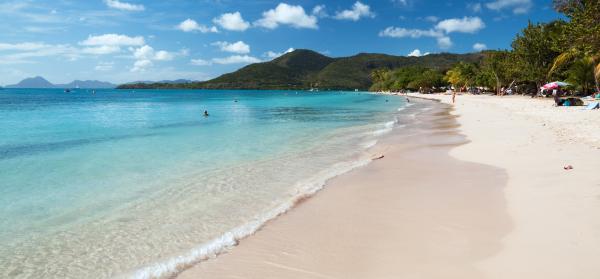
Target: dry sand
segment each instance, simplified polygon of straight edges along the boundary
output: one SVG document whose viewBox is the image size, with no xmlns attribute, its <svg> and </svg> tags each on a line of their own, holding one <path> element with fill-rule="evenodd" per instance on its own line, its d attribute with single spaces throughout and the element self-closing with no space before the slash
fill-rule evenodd
<svg viewBox="0 0 600 279">
<path fill-rule="evenodd" d="M 509 177 L 505 193 L 508 211 L 514 227 L 503 241 L 503 250 L 478 265 L 488 278 L 600 278 L 600 206 L 600 150 L 598 145 L 600 126 L 600 110 L 588 111 L 578 107 L 552 107 L 552 100 L 525 97 L 457 96 L 455 113 L 459 115 L 460 129 L 472 142 L 452 150 L 450 154 L 459 159 L 493 165 L 505 169 Z M 428 96 L 446 103 L 450 103 L 450 96 L 443 95 Z M 567 171 L 562 169 L 566 165 L 572 165 L 575 169 Z"/>
<path fill-rule="evenodd" d="M 519 109 L 522 103 L 538 102 L 520 98 L 459 96 L 451 117 L 443 106 L 418 114 L 413 124 L 395 131 L 374 148 L 373 153 L 383 152 L 385 157 L 366 166 L 331 180 L 325 189 L 293 210 L 268 224 L 253 236 L 243 240 L 230 252 L 186 270 L 177 278 L 545 278 L 600 278 L 600 270 L 600 150 L 594 148 L 594 139 L 585 135 L 566 138 L 555 130 L 562 124 Z M 446 102 L 450 96 L 429 96 Z M 562 170 L 565 164 L 573 164 L 574 170 Z M 422 103 L 411 108 L 418 111 Z M 515 102 L 512 105 L 498 102 Z"/>
</svg>

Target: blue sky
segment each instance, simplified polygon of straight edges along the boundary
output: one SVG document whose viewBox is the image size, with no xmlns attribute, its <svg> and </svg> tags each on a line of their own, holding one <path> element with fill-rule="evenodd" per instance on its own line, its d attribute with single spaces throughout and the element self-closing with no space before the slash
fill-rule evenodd
<svg viewBox="0 0 600 279">
<path fill-rule="evenodd" d="M 131 0 L 62 0 L 46 1 L 24 0 L 1 0 L 0 5 L 0 85 L 15 83 L 26 77 L 40 75 L 55 83 L 63 83 L 78 79 L 94 79 L 119 83 L 137 80 L 189 79 L 204 80 L 235 70 L 249 63 L 267 61 L 292 49 L 307 48 L 335 57 L 353 55 L 360 52 L 383 53 L 398 55 L 422 55 L 441 52 L 465 53 L 487 49 L 507 49 L 514 36 L 529 22 L 546 22 L 561 17 L 551 9 L 551 0 L 500 0 L 466 1 L 402 0 L 301 0 L 293 1 L 185 0 L 153 1 Z"/>
</svg>

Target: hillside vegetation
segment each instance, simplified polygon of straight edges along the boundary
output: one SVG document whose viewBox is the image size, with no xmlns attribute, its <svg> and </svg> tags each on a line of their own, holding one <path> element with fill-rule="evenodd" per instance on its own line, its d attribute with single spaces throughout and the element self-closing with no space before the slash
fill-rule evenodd
<svg viewBox="0 0 600 279">
<path fill-rule="evenodd" d="M 194 82 L 182 84 L 160 83 L 143 84 L 139 83 L 122 85 L 117 88 L 124 89 L 153 89 L 157 88 L 166 89 L 186 88 L 191 89 L 304 89 L 317 88 L 322 90 L 331 89 L 355 89 L 366 90 L 370 88 L 372 84 L 371 73 L 376 69 L 384 68 L 391 69 L 412 66 L 419 66 L 444 71 L 449 69 L 458 62 L 478 63 L 484 56 L 478 53 L 470 54 L 451 54 L 447 53 L 426 55 L 421 57 L 409 57 L 378 54 L 363 53 L 350 57 L 332 58 L 310 50 L 299 49 L 268 62 L 258 63 L 246 66 L 234 72 L 223 75 L 214 79 L 202 82 Z"/>
</svg>

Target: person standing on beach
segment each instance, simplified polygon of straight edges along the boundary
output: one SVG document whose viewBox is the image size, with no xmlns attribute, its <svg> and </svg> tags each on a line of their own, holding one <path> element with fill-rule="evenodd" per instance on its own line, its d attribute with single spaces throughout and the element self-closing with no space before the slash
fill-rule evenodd
<svg viewBox="0 0 600 279">
<path fill-rule="evenodd" d="M 452 92 L 452 102 L 454 105 L 456 96 L 456 92 L 454 89 Z"/>
</svg>

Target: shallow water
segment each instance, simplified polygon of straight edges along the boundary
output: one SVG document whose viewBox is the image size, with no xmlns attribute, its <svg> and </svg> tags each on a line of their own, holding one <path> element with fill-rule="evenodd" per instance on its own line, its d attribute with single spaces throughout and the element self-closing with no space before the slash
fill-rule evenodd
<svg viewBox="0 0 600 279">
<path fill-rule="evenodd" d="M 236 239 L 251 233 L 265 221 L 288 209 L 296 200 L 319 189 L 326 179 L 368 162 L 366 150 L 379 137 L 394 126 L 400 109 L 405 106 L 404 98 L 349 92 L 316 93 L 287 91 L 259 91 L 97 90 L 95 94 L 86 89 L 64 94 L 63 90 L 4 89 L 0 94 L 0 277 L 19 278 L 102 278 L 118 276 L 156 277 L 163 276 L 235 244 Z M 205 109 L 210 117 L 202 116 Z"/>
</svg>

